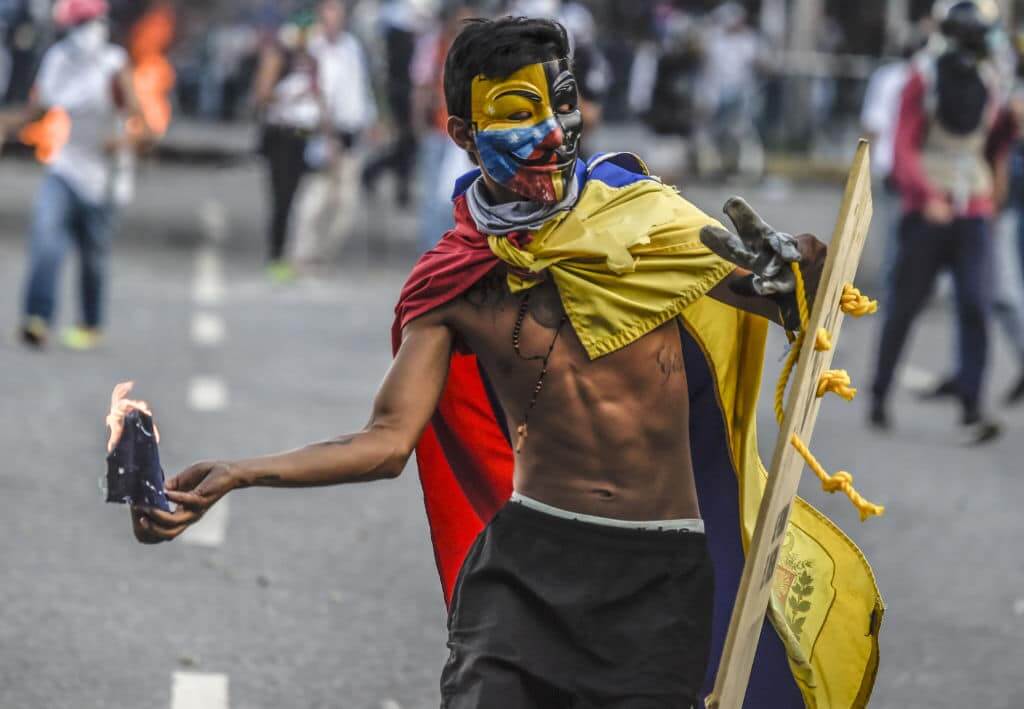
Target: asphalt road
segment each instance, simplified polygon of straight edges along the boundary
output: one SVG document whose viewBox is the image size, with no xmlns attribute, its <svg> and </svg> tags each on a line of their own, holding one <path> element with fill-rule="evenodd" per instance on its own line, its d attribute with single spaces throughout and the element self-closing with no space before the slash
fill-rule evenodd
<svg viewBox="0 0 1024 709">
<path fill-rule="evenodd" d="M 103 349 L 87 354 L 25 351 L 5 336 L 15 328 L 23 269 L 21 236 L 36 171 L 21 163 L 0 162 L 0 390 L 0 709 L 181 707 L 275 709 L 419 709 L 438 706 L 437 678 L 445 658 L 444 616 L 413 465 L 397 482 L 315 491 L 245 491 L 233 495 L 216 525 L 193 540 L 148 549 L 132 541 L 126 509 L 102 503 L 97 481 L 103 472 L 104 414 L 113 383 L 132 377 L 155 409 L 162 435 L 161 454 L 169 474 L 202 457 L 236 457 L 286 449 L 363 426 L 376 385 L 388 366 L 390 312 L 409 263 L 409 218 L 369 204 L 340 271 L 327 281 L 275 289 L 259 271 L 261 195 L 257 172 L 243 166 L 217 172 L 151 168 L 143 178 L 139 201 L 126 213 L 114 258 L 109 334 Z M 894 402 L 898 433 L 878 437 L 863 426 L 866 401 L 824 405 L 813 447 L 829 468 L 851 470 L 864 496 L 887 505 L 887 516 L 861 525 L 845 499 L 828 497 L 807 480 L 802 492 L 850 533 L 872 561 L 889 607 L 882 633 L 881 669 L 872 706 L 888 709 L 1024 708 L 1024 556 L 1020 548 L 1024 411 L 1000 411 L 1009 435 L 985 449 L 964 449 L 953 443 L 955 410 L 919 404 L 902 390 Z M 834 187 L 775 184 L 745 192 L 778 226 L 827 234 L 840 197 Z M 921 322 L 909 356 L 915 371 L 942 372 L 953 356 L 948 309 L 939 305 Z M 836 358 L 867 389 L 876 321 L 849 322 Z M 199 250 L 212 211 L 224 217 L 226 239 L 216 252 Z M 991 380 L 997 393 L 1017 373 L 1000 339 Z M 732 190 L 684 185 L 682 191 L 711 212 Z M 762 398 L 761 445 L 767 457 L 774 442 L 769 395 Z M 772 386 L 783 342 L 774 336 L 765 391 Z M 61 318 L 74 317 L 71 261 Z M 877 242 L 868 261 L 879 263 Z"/>
</svg>

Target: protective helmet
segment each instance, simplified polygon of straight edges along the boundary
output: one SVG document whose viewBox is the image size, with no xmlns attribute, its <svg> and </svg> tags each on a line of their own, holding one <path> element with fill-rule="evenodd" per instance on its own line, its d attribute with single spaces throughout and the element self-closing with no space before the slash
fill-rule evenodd
<svg viewBox="0 0 1024 709">
<path fill-rule="evenodd" d="M 942 34 L 949 40 L 956 43 L 960 48 L 978 53 L 987 53 L 989 35 L 998 25 L 1000 20 L 998 4 L 993 0 L 949 0 L 935 4 L 935 18 Z"/>
</svg>

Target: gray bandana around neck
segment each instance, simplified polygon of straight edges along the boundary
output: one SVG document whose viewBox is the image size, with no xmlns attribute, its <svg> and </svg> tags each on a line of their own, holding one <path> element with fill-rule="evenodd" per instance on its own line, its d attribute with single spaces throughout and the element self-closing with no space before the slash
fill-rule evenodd
<svg viewBox="0 0 1024 709">
<path fill-rule="evenodd" d="M 504 235 L 520 231 L 534 231 L 540 228 L 556 214 L 573 208 L 579 196 L 579 180 L 575 177 L 571 180 L 565 196 L 561 201 L 553 204 L 546 204 L 529 201 L 521 201 L 494 205 L 488 202 L 482 176 L 476 179 L 466 192 L 468 209 L 479 231 L 488 235 Z"/>
</svg>

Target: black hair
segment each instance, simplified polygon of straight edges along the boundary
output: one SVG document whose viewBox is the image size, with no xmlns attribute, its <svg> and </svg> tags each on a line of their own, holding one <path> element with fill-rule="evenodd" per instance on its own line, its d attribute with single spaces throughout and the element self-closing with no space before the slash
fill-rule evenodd
<svg viewBox="0 0 1024 709">
<path fill-rule="evenodd" d="M 490 78 L 502 78 L 527 65 L 569 57 L 570 45 L 566 30 L 560 23 L 550 20 L 508 16 L 496 20 L 474 19 L 467 21 L 466 26 L 454 41 L 445 61 L 444 74 L 444 89 L 448 113 L 466 120 L 471 120 L 471 88 L 473 79 L 480 75 Z"/>
</svg>

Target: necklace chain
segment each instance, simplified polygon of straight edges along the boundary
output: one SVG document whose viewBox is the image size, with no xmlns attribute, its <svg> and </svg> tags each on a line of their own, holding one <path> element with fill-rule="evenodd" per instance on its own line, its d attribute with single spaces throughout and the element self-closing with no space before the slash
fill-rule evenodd
<svg viewBox="0 0 1024 709">
<path fill-rule="evenodd" d="M 542 367 L 532 393 L 531 399 L 526 409 L 522 422 L 517 429 L 516 454 L 520 452 L 528 434 L 528 423 L 530 414 L 534 408 L 544 385 L 548 370 L 549 361 L 561 332 L 567 319 L 567 315 L 563 314 L 554 335 L 548 348 L 546 354 L 527 357 L 521 353 L 521 338 L 522 328 L 529 308 L 530 294 L 528 290 L 521 303 L 512 337 L 514 349 L 518 357 L 525 361 L 542 361 Z"/>
</svg>

